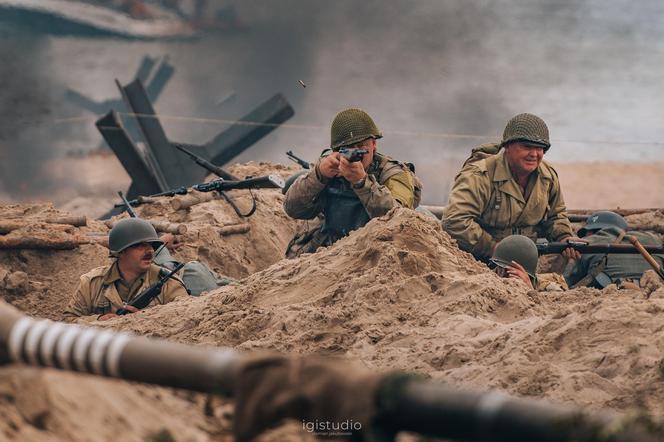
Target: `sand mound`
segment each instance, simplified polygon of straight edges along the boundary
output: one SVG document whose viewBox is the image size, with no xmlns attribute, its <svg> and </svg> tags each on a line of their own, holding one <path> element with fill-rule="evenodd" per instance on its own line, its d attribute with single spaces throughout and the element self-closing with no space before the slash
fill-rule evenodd
<svg viewBox="0 0 664 442">
<path fill-rule="evenodd" d="M 180 261 L 200 260 L 220 274 L 241 279 L 282 259 L 287 245 L 295 230 L 296 223 L 287 217 L 281 208 L 283 196 L 279 190 L 254 190 L 257 208 L 252 217 L 244 218 L 237 215 L 227 201 L 218 199 L 198 204 L 187 209 L 174 211 L 169 197 L 160 198 L 155 204 L 146 204 L 136 208 L 138 215 L 147 219 L 187 225 L 187 232 L 177 238 L 181 246 L 171 253 Z M 60 251 L 46 250 L 0 250 L 0 296 L 32 315 L 60 320 L 68 298 L 75 288 L 81 274 L 108 262 L 108 249 L 97 244 L 88 244 L 73 250 Z M 54 208 L 51 204 L 14 204 L 0 206 L 4 220 L 19 220 L 27 224 L 25 228 L 13 231 L 8 235 L 19 236 L 97 238 L 108 235 L 109 229 L 103 222 L 88 219 L 88 225 L 80 228 L 69 226 L 63 230 L 62 226 L 40 223 L 44 219 L 52 217 L 64 217 L 72 214 Z M 288 176 L 294 171 L 292 167 L 274 166 L 267 163 L 251 163 L 232 167 L 231 171 L 239 176 L 255 176 L 272 173 Z M 251 206 L 251 198 L 248 191 L 229 191 L 229 195 L 245 214 Z M 219 227 L 248 223 L 249 232 L 223 236 L 219 234 Z M 127 213 L 113 219 L 126 218 Z"/>
<path fill-rule="evenodd" d="M 647 299 L 640 291 L 578 289 L 564 292 L 531 292 L 518 281 L 501 279 L 467 254 L 460 251 L 436 221 L 409 210 L 396 210 L 324 250 L 292 260 L 281 260 L 287 242 L 296 226 L 281 211 L 282 195 L 276 191 L 258 191 L 258 212 L 247 220 L 240 220 L 224 200 L 209 201 L 182 211 L 173 211 L 167 198 L 138 209 L 142 217 L 186 224 L 188 229 L 174 255 L 181 260 L 200 259 L 219 272 L 242 280 L 240 285 L 221 288 L 198 298 L 188 298 L 99 325 L 186 343 L 231 346 L 246 350 L 265 348 L 297 353 L 345 356 L 379 370 L 396 368 L 420 372 L 456 384 L 485 388 L 492 387 L 520 395 L 540 397 L 597 408 L 624 410 L 638 405 L 654 413 L 664 412 L 664 388 L 660 387 L 664 339 L 660 318 L 664 307 L 662 288 Z M 9 367 L 0 370 L 0 413 L 8 418 L 0 422 L 0 434 L 15 440 L 108 440 L 106 429 L 127 421 L 125 435 L 128 440 L 154 440 L 155 435 L 171 434 L 177 440 L 218 440 L 229 433 L 228 404 L 217 402 L 211 419 L 203 413 L 204 396 L 48 371 Z M 85 245 L 77 251 L 51 252 L 29 251 L 16 252 L 0 251 L 0 271 L 5 268 L 2 296 L 31 314 L 57 318 L 80 273 L 104 262 L 107 250 L 97 245 Z M 19 205 L 0 208 L 18 218 L 36 218 L 55 211 L 50 205 Z M 236 175 L 258 175 L 275 170 L 285 177 L 295 169 L 255 163 L 232 169 Z M 661 214 L 653 213 L 629 218 L 630 224 L 650 225 L 653 230 L 661 228 Z M 220 237 L 218 228 L 242 222 L 251 225 L 248 233 Z M 95 222 L 77 231 L 81 236 L 108 231 L 104 224 Z M 284 440 L 296 434 L 295 427 L 274 432 L 268 439 Z M 250 206 L 245 192 L 230 192 L 243 211 Z M 7 281 L 27 279 L 22 289 L 7 289 Z M 137 418 L 128 418 L 130 408 Z"/>
<path fill-rule="evenodd" d="M 664 302 L 657 297 L 647 300 L 641 292 L 582 289 L 564 292 L 529 292 L 519 282 L 501 279 L 457 248 L 436 222 L 406 210 L 397 210 L 323 251 L 291 261 L 282 261 L 247 278 L 241 287 L 220 289 L 201 298 L 168 304 L 108 324 L 114 327 L 184 342 L 234 346 L 243 349 L 266 348 L 303 353 L 336 354 L 359 360 L 369 367 L 416 370 L 447 381 L 484 388 L 494 387 L 521 395 L 543 397 L 583 405 L 623 410 L 639 404 L 659 414 L 664 396 L 659 368 L 664 342 L 660 318 Z"/>
</svg>

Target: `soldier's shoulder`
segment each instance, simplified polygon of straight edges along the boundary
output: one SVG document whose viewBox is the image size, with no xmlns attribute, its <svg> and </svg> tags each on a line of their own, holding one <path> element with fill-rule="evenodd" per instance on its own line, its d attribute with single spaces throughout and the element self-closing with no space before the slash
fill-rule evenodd
<svg viewBox="0 0 664 442">
<path fill-rule="evenodd" d="M 99 278 L 103 278 L 108 272 L 113 264 L 106 265 L 97 267 L 80 276 L 82 280 L 91 280 Z"/>
<path fill-rule="evenodd" d="M 548 178 L 556 180 L 558 179 L 558 175 L 557 171 L 552 164 L 545 160 L 542 160 L 540 167 L 542 174 L 545 178 Z"/>
</svg>

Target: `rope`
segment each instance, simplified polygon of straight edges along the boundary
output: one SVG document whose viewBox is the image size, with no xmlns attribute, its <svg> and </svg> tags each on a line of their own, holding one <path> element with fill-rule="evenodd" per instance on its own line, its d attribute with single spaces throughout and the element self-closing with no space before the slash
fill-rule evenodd
<svg viewBox="0 0 664 442">
<path fill-rule="evenodd" d="M 298 130 L 328 130 L 329 126 L 286 123 L 267 123 L 227 119 L 195 117 L 143 114 L 118 112 L 118 115 L 128 117 L 157 118 L 161 120 L 175 121 L 191 123 L 232 125 L 259 127 L 277 127 Z M 500 141 L 493 135 L 465 134 L 442 132 L 412 131 L 384 131 L 384 134 L 411 137 L 420 137 L 454 139 L 469 139 L 486 140 L 496 142 Z M 553 144 L 613 145 L 618 146 L 635 146 L 639 145 L 650 146 L 664 146 L 664 142 L 648 141 L 597 140 L 554 139 Z M 56 124 L 63 124 L 90 121 L 96 121 L 99 116 L 76 116 L 78 117 L 59 118 L 52 120 Z M 108 127 L 101 127 L 107 129 L 113 129 Z"/>
</svg>

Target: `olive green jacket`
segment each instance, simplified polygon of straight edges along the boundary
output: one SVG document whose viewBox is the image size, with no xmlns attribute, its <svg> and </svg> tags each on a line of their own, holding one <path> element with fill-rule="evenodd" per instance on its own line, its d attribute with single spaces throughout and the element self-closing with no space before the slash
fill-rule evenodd
<svg viewBox="0 0 664 442">
<path fill-rule="evenodd" d="M 382 216 L 394 207 L 399 206 L 409 208 L 415 208 L 419 202 L 419 195 L 416 196 L 416 181 L 414 176 L 406 166 L 386 156 L 374 153 L 374 161 L 370 167 L 363 187 L 354 190 L 367 212 L 370 218 Z M 284 209 L 289 216 L 298 219 L 313 219 L 323 210 L 324 202 L 320 196 L 329 181 L 319 173 L 320 160 L 311 171 L 297 179 L 288 190 L 284 203 Z"/>
<path fill-rule="evenodd" d="M 460 248 L 482 259 L 489 257 L 496 243 L 510 234 L 522 234 L 532 238 L 545 237 L 550 241 L 559 241 L 574 234 L 568 219 L 557 173 L 547 162 L 543 161 L 535 172 L 536 178 L 527 202 L 519 185 L 512 175 L 503 150 L 496 154 L 487 156 L 474 162 L 468 161 L 456 177 L 442 223 L 444 228 L 458 243 Z"/>
<path fill-rule="evenodd" d="M 115 285 L 119 277 L 116 261 L 112 264 L 96 268 L 81 276 L 78 286 L 72 295 L 65 313 L 65 317 L 72 318 L 90 315 L 97 315 L 114 312 L 144 290 L 158 281 L 161 268 L 154 264 L 143 276 L 139 277 L 140 284 L 136 284 L 136 289 L 130 294 L 129 299 L 123 300 Z M 187 296 L 187 292 L 182 281 L 175 277 L 168 280 L 162 288 L 161 294 L 152 301 L 150 305 L 165 304 L 183 296 Z"/>
</svg>

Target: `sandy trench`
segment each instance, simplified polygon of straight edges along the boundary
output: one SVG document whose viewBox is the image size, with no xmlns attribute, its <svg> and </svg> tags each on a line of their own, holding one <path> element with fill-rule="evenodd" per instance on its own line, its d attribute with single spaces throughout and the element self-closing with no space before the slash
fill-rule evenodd
<svg viewBox="0 0 664 442">
<path fill-rule="evenodd" d="M 183 260 L 200 259 L 217 271 L 241 280 L 239 285 L 221 288 L 198 298 L 190 298 L 106 323 L 113 328 L 186 343 L 347 357 L 369 368 L 412 370 L 453 384 L 481 388 L 494 388 L 522 396 L 542 398 L 597 409 L 624 411 L 639 407 L 660 417 L 664 411 L 661 365 L 664 355 L 664 328 L 660 319 L 664 306 L 664 290 L 656 291 L 648 300 L 641 291 L 580 289 L 563 292 L 528 292 L 519 282 L 500 279 L 457 247 L 436 221 L 407 210 L 395 210 L 321 252 L 294 260 L 282 260 L 283 252 L 298 223 L 288 219 L 281 208 L 282 196 L 278 191 L 258 192 L 258 212 L 247 221 L 251 227 L 249 233 L 220 237 L 217 228 L 242 222 L 223 200 L 215 200 L 174 213 L 167 200 L 138 209 L 141 216 L 187 224 L 188 230 L 174 256 Z M 229 423 L 233 405 L 216 399 L 211 417 L 204 414 L 204 395 L 39 369 L 9 366 L 0 368 L 0 438 L 12 441 L 111 440 L 122 425 L 123 440 L 140 441 L 169 437 L 177 441 L 232 440 Z M 30 315 L 58 320 L 80 274 L 108 261 L 106 248 L 92 244 L 70 251 L 0 251 L 0 296 Z M 623 177 L 639 177 L 615 192 L 603 193 L 606 180 L 582 181 L 592 164 L 559 167 L 569 207 L 658 207 L 664 204 L 654 192 L 635 191 L 651 185 L 664 166 L 646 166 L 604 165 Z M 2 204 L 4 217 L 34 222 L 46 216 L 66 213 L 47 203 Z M 287 176 L 297 168 L 251 163 L 234 167 L 232 172 L 249 176 L 270 171 Z M 659 231 L 664 225 L 660 211 L 629 218 L 630 223 Z M 264 440 L 305 440 L 295 423 L 264 436 Z M 87 227 L 73 230 L 76 235 L 101 235 L 109 231 L 102 222 L 90 221 Z M 43 225 L 30 227 L 40 234 L 70 234 Z M 241 206 L 248 207 L 248 196 L 240 191 L 233 194 Z"/>
</svg>

